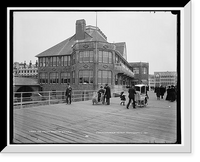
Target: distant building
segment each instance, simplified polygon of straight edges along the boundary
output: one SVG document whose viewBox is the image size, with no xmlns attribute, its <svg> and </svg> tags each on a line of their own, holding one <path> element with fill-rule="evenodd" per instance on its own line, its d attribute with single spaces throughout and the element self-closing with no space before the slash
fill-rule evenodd
<svg viewBox="0 0 200 162">
<path fill-rule="evenodd" d="M 75 34 L 61 42 L 37 55 L 39 64 L 38 70 L 39 76 L 39 82 L 42 86 L 44 91 L 59 90 L 65 90 L 68 82 L 70 83 L 73 89 L 84 90 L 94 90 L 98 89 L 101 85 L 105 85 L 106 83 L 113 89 L 120 87 L 127 86 L 131 85 L 134 78 L 134 74 L 131 67 L 127 61 L 127 57 L 126 48 L 125 42 L 115 43 L 111 43 L 107 42 L 107 38 L 103 32 L 97 27 L 91 26 L 86 26 L 86 23 L 84 19 L 76 21 L 76 28 Z"/>
<path fill-rule="evenodd" d="M 177 73 L 172 71 L 170 72 L 171 71 L 167 71 L 165 72 L 154 72 L 155 83 L 155 87 L 160 86 L 161 86 L 161 85 L 165 87 L 171 85 L 176 85 L 177 83 Z"/>
<path fill-rule="evenodd" d="M 134 84 L 142 84 L 140 83 L 147 84 L 148 86 L 149 80 L 149 63 L 141 62 L 131 62 L 129 63 L 133 70 L 133 72 L 135 75 L 134 80 Z"/>
<path fill-rule="evenodd" d="M 30 62 L 27 66 L 26 62 L 22 63 L 15 62 L 13 65 L 13 76 L 18 77 L 26 77 L 37 78 L 38 76 L 38 65 L 37 60 L 35 64 L 32 64 L 31 60 Z"/>
<path fill-rule="evenodd" d="M 149 85 L 150 89 L 154 89 L 155 87 L 155 79 L 154 74 L 149 74 Z"/>
</svg>

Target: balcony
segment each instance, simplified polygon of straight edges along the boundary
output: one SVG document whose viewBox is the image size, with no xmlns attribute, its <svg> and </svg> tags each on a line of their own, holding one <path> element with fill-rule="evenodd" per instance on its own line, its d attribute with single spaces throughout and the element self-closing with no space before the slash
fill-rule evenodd
<svg viewBox="0 0 200 162">
<path fill-rule="evenodd" d="M 134 73 L 127 67 L 123 64 L 121 63 L 116 63 L 115 66 L 115 70 L 119 72 L 117 73 L 122 73 L 130 77 L 134 78 Z"/>
</svg>

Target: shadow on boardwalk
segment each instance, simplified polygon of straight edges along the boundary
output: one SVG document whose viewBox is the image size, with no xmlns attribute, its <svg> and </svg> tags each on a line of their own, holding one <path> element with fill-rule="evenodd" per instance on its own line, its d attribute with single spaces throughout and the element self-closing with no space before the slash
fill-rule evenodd
<svg viewBox="0 0 200 162">
<path fill-rule="evenodd" d="M 48 105 L 14 110 L 13 117 L 14 124 L 13 125 L 13 143 L 125 143 L 129 144 L 136 143 L 176 143 L 176 102 L 170 102 L 163 100 L 157 101 L 154 96 L 153 92 L 149 92 L 150 99 L 147 107 L 132 109 L 126 109 L 126 107 L 120 105 L 120 98 L 111 98 L 111 105 L 92 105 L 92 101 L 77 102 L 70 104 L 72 105 L 60 104 Z"/>
</svg>

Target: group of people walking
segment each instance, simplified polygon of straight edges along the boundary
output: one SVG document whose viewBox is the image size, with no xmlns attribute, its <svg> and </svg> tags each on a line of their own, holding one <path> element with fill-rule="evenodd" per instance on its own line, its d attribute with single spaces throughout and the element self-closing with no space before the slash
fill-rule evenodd
<svg viewBox="0 0 200 162">
<path fill-rule="evenodd" d="M 157 100 L 160 100 L 160 97 L 162 100 L 164 95 L 167 91 L 166 100 L 167 100 L 172 102 L 176 100 L 176 90 L 175 86 L 172 85 L 167 87 L 167 89 L 161 85 L 160 87 L 155 87 L 155 92 L 154 90 L 155 94 L 156 92 Z"/>
<path fill-rule="evenodd" d="M 103 97 L 102 96 L 103 100 L 102 102 L 103 104 L 106 103 L 108 105 L 110 105 L 111 91 L 110 86 L 109 88 L 108 84 L 105 84 L 104 88 L 102 85 L 100 88 L 97 93 L 98 93 L 98 102 L 100 99 L 101 94 Z M 66 102 L 67 104 L 71 104 L 72 92 L 72 87 L 70 85 L 69 83 L 65 93 L 66 98 Z"/>
</svg>

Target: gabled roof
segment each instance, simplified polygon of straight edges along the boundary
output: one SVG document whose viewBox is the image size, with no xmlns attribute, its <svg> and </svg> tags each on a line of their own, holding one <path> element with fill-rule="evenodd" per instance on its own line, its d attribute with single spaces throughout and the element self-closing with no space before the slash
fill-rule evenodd
<svg viewBox="0 0 200 162">
<path fill-rule="evenodd" d="M 120 42 L 118 43 L 114 43 L 114 44 L 116 47 L 116 51 L 119 51 L 123 57 L 125 53 L 125 50 L 126 46 L 125 42 Z"/>
<path fill-rule="evenodd" d="M 71 54 L 73 50 L 72 47 L 76 42 L 77 41 L 75 35 L 73 35 L 73 36 L 63 41 L 48 49 L 44 51 L 37 55 L 35 56 L 38 57 L 55 56 L 70 54 Z M 103 37 L 99 31 L 95 32 L 97 30 L 90 30 L 90 32 L 89 33 L 86 29 L 85 35 L 85 39 L 83 40 L 81 40 L 81 42 L 94 41 L 98 41 L 107 42 L 107 40 Z"/>
<path fill-rule="evenodd" d="M 67 54 L 71 54 L 72 50 L 71 46 L 73 45 L 75 40 L 74 37 L 74 36 L 71 37 L 63 41 L 48 49 L 37 55 L 36 57 L 52 56 Z"/>
</svg>

